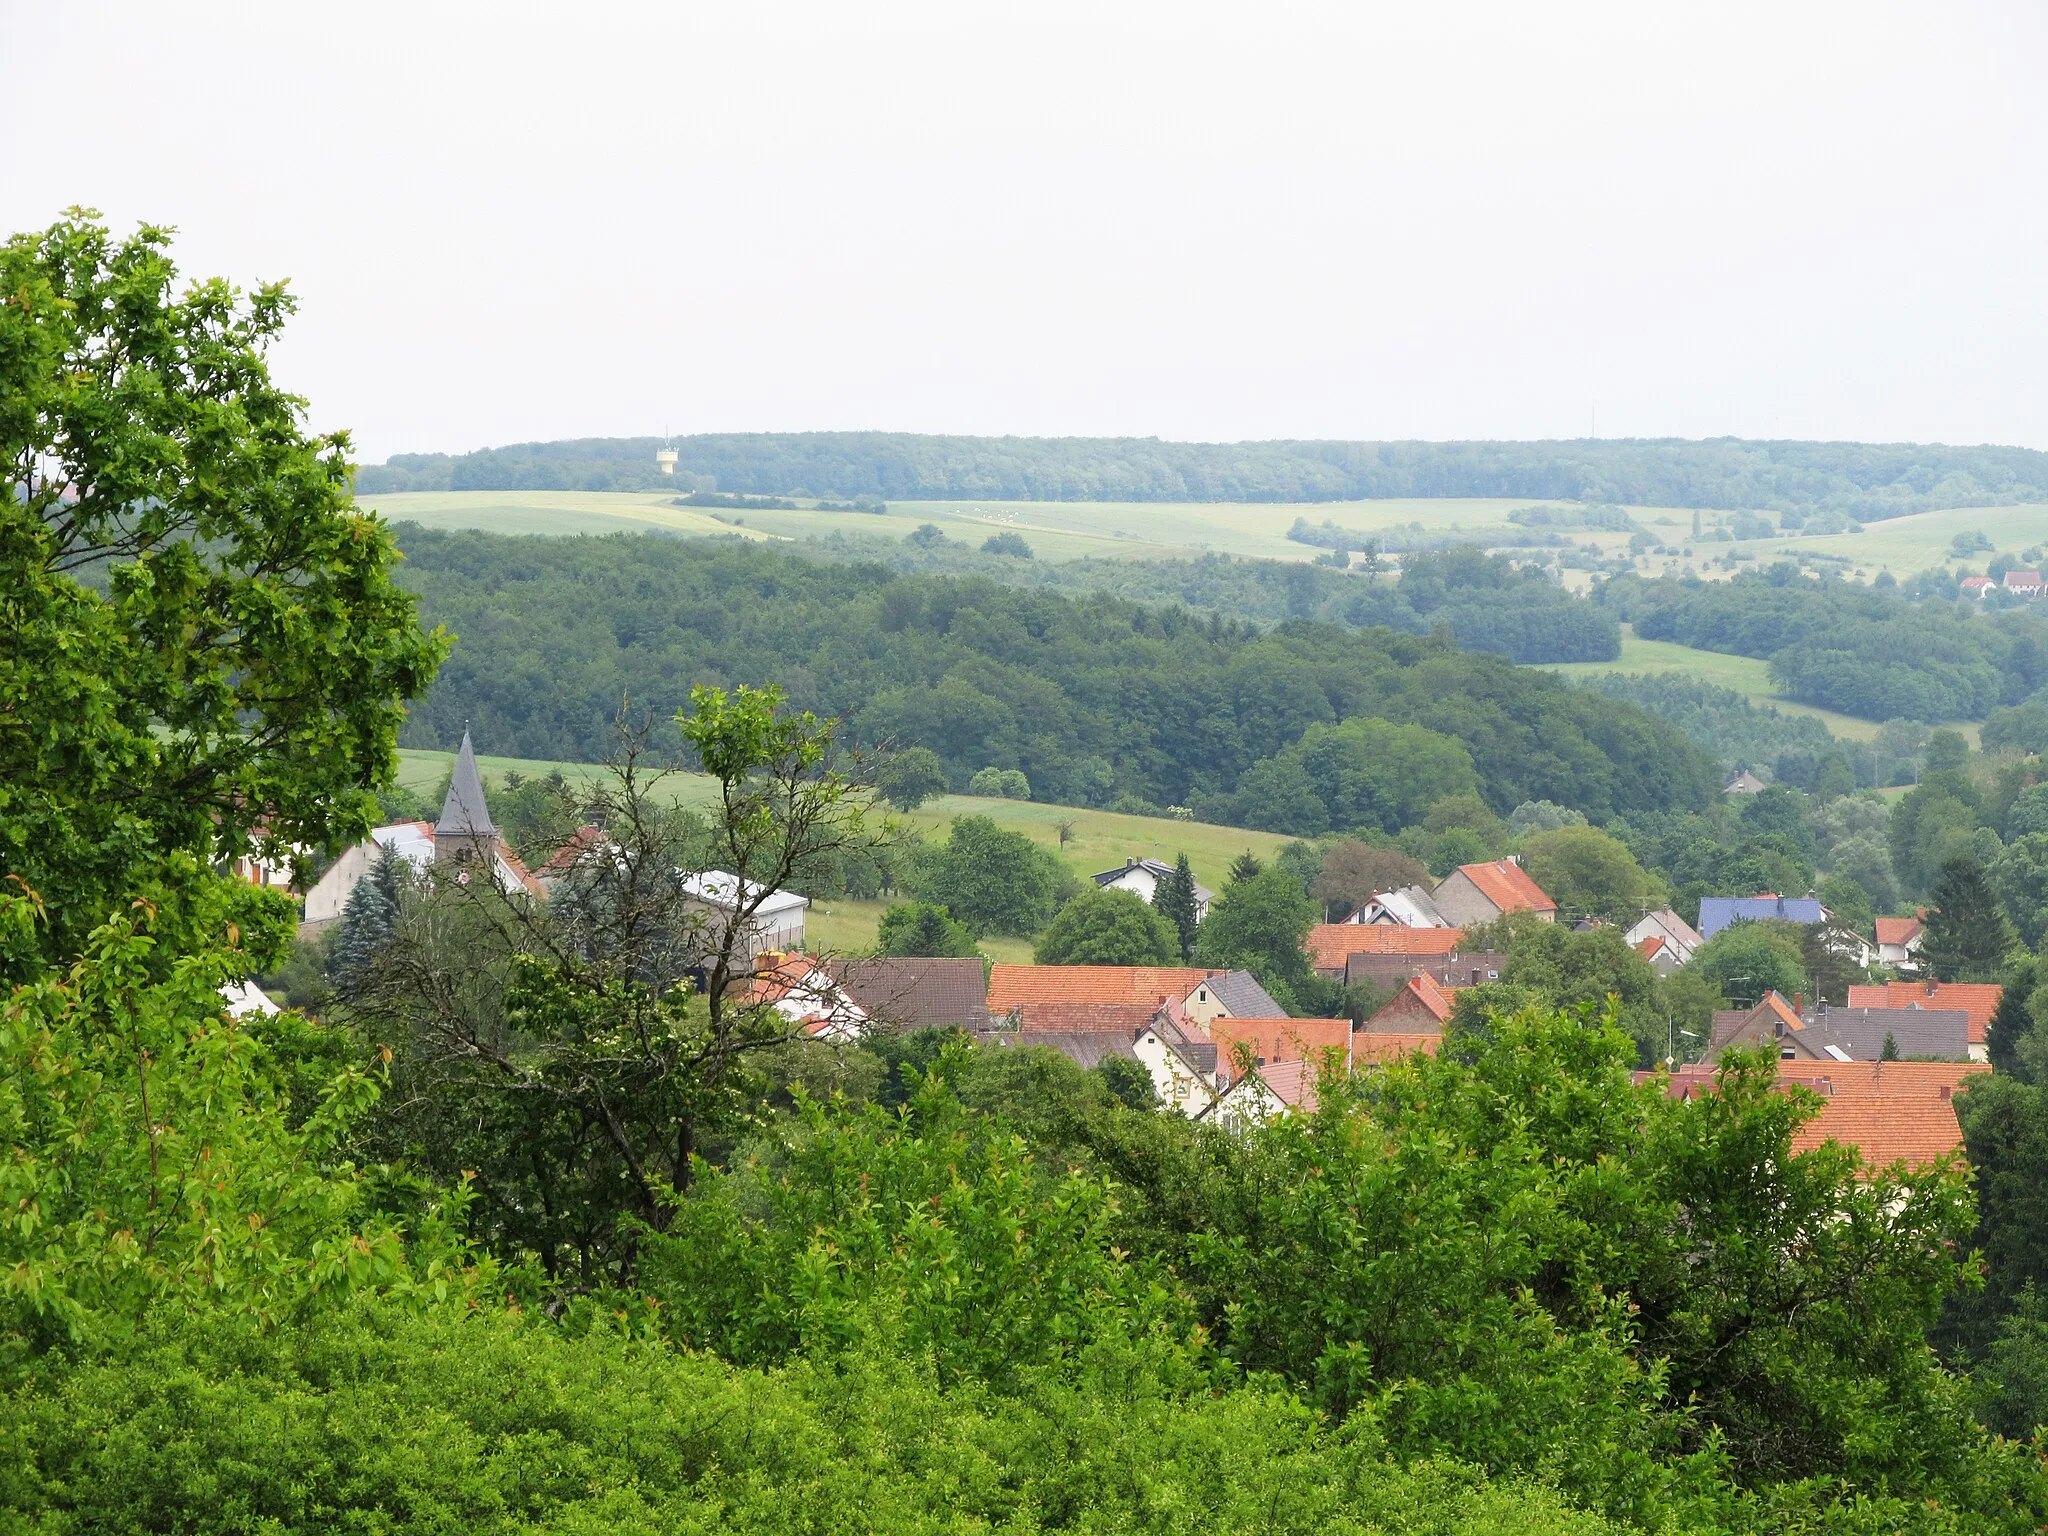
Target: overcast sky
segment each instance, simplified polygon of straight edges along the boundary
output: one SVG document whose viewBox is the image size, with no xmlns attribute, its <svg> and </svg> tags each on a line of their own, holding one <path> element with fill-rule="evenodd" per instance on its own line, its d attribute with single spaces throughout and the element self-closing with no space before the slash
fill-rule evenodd
<svg viewBox="0 0 2048 1536">
<path fill-rule="evenodd" d="M 1646 434 L 2048 444 L 2048 15 L 2040 0 L 1990 4 L 1530 5 L 862 4 L 122 5 L 0 0 L 0 50 L 11 100 L 0 166 L 0 229 L 40 227 L 71 203 L 177 226 L 182 267 L 245 281 L 289 276 L 303 307 L 276 361 L 321 428 L 352 427 L 362 458 L 574 435 L 815 428 L 1179 437 L 1579 437 Z"/>
</svg>

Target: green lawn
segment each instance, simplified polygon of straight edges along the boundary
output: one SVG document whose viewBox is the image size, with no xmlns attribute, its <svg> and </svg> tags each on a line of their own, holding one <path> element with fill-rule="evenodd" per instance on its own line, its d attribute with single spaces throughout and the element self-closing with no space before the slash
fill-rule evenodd
<svg viewBox="0 0 2048 1536">
<path fill-rule="evenodd" d="M 927 803 L 903 818 L 930 836 L 941 836 L 956 816 L 981 814 L 1057 852 L 1083 878 L 1138 857 L 1155 857 L 1170 862 L 1185 851 L 1200 883 L 1220 890 L 1232 860 L 1247 850 L 1265 859 L 1289 840 L 1273 833 L 1033 802 L 947 795 Z M 871 947 L 884 902 L 833 901 L 817 909 L 813 939 L 840 951 Z M 558 770 L 573 782 L 589 782 L 606 773 L 602 766 L 478 756 L 478 766 L 488 785 L 510 770 L 533 778 Z M 399 782 L 416 792 L 430 793 L 444 781 L 454 754 L 407 749 L 400 753 Z M 705 775 L 675 774 L 663 780 L 658 792 L 681 804 L 707 806 L 715 796 L 715 781 Z M 994 959 L 1028 960 L 1031 946 L 1026 941 L 991 939 L 982 946 Z M 1062 821 L 1073 823 L 1063 849 L 1058 832 Z"/>
</svg>

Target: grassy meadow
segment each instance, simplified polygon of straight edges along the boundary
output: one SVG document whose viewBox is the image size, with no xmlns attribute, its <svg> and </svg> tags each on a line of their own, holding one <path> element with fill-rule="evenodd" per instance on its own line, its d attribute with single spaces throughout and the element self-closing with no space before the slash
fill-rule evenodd
<svg viewBox="0 0 2048 1536">
<path fill-rule="evenodd" d="M 929 801 L 901 819 L 932 837 L 942 837 L 955 817 L 982 814 L 1060 854 L 1075 873 L 1083 878 L 1142 856 L 1171 861 L 1184 851 L 1200 883 L 1220 890 L 1232 861 L 1245 850 L 1267 859 L 1289 840 L 1279 834 L 1034 802 L 951 795 Z M 888 903 L 839 900 L 813 907 L 806 933 L 815 943 L 844 953 L 873 946 L 880 917 Z M 599 765 L 478 756 L 478 766 L 488 786 L 510 771 L 532 778 L 558 771 L 572 782 L 591 782 L 607 772 Z M 454 753 L 407 749 L 400 753 L 399 782 L 423 795 L 437 790 L 451 769 Z M 676 773 L 663 778 L 656 792 L 682 805 L 708 806 L 716 795 L 716 781 L 704 775 Z M 981 945 L 991 958 L 1003 961 L 1029 960 L 1029 941 L 991 938 Z M 1070 823 L 1067 843 L 1060 842 L 1061 823 Z"/>
</svg>

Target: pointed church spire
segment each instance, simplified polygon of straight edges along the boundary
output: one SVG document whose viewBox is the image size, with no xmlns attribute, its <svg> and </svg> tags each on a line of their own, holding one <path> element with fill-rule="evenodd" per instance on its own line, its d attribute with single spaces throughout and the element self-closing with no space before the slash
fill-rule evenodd
<svg viewBox="0 0 2048 1536">
<path fill-rule="evenodd" d="M 448 837 L 495 840 L 496 830 L 491 821 L 476 764 L 469 730 L 466 725 L 441 816 L 436 828 L 437 840 Z"/>
</svg>

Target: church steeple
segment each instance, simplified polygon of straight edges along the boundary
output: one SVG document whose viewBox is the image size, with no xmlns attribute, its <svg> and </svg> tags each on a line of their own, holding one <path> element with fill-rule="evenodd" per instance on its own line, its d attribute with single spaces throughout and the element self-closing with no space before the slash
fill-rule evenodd
<svg viewBox="0 0 2048 1536">
<path fill-rule="evenodd" d="M 435 862 L 486 862 L 494 852 L 499 835 L 490 818 L 475 758 L 469 729 L 466 725 L 440 820 L 435 829 Z"/>
</svg>

